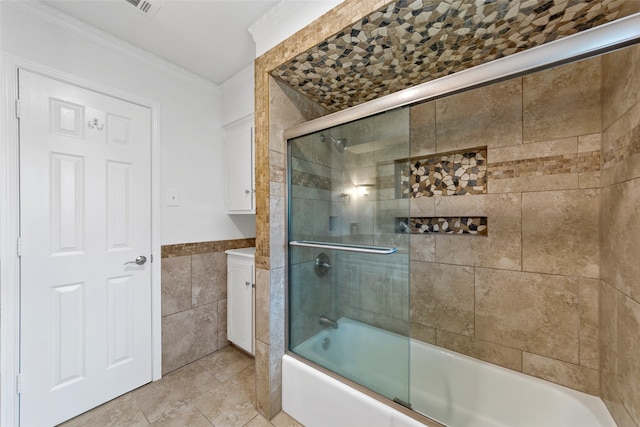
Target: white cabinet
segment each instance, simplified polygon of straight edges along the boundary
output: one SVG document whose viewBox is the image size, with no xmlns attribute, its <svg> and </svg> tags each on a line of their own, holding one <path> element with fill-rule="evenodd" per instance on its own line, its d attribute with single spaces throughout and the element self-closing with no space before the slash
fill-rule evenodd
<svg viewBox="0 0 640 427">
<path fill-rule="evenodd" d="M 255 248 L 246 248 L 226 251 L 227 257 L 227 339 L 253 356 L 254 350 L 255 318 L 254 314 L 255 304 L 255 277 L 254 260 Z"/>
<path fill-rule="evenodd" d="M 255 210 L 254 143 L 253 133 L 254 125 L 253 114 L 230 124 L 225 126 L 226 166 L 226 191 L 227 213 L 232 214 L 254 214 Z"/>
</svg>

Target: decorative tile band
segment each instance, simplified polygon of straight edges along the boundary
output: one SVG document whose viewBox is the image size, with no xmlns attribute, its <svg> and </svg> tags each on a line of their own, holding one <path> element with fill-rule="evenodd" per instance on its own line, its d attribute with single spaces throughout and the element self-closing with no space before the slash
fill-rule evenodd
<svg viewBox="0 0 640 427">
<path fill-rule="evenodd" d="M 486 162 L 487 148 L 483 147 L 460 153 L 451 153 L 432 155 L 413 159 L 409 162 L 402 161 L 397 164 L 399 171 L 399 197 L 405 198 L 430 197 L 437 195 L 445 196 L 450 195 L 485 194 L 487 190 L 487 166 Z"/>
<path fill-rule="evenodd" d="M 272 75 L 332 111 L 338 111 L 431 80 L 503 57 L 615 20 L 624 2 L 619 0 L 480 0 L 471 1 L 399 0 L 384 6 L 272 71 Z"/>
<path fill-rule="evenodd" d="M 488 236 L 487 217 L 411 217 L 409 218 L 396 218 L 396 232 L 402 233 L 421 234 L 463 234 Z"/>
<path fill-rule="evenodd" d="M 291 179 L 292 185 L 304 186 L 310 188 L 326 190 L 331 190 L 331 178 L 317 175 L 306 172 L 291 170 Z"/>
<path fill-rule="evenodd" d="M 622 161 L 632 156 L 640 153 L 640 124 L 619 138 L 612 144 L 605 149 L 604 148 L 602 154 L 603 160 L 603 168 L 609 168 L 614 164 Z"/>
<path fill-rule="evenodd" d="M 571 173 L 595 172 L 600 170 L 600 151 L 593 151 L 591 152 L 575 153 L 563 155 L 543 157 L 531 159 L 489 163 L 488 168 L 488 175 L 493 179 L 499 179 L 560 174 Z"/>
<path fill-rule="evenodd" d="M 227 250 L 244 248 L 256 246 L 255 238 L 249 238 L 245 239 L 230 240 L 218 241 L 214 241 L 165 245 L 161 247 L 161 258 L 166 258 L 218 252 L 223 252 Z"/>
</svg>

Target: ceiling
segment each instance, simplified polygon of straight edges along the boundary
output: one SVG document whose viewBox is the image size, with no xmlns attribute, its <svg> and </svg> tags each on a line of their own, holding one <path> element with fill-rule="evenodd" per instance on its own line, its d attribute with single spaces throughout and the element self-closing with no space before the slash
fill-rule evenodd
<svg viewBox="0 0 640 427">
<path fill-rule="evenodd" d="M 278 4 L 279 0 L 237 0 L 233 1 L 213 0 L 147 0 L 151 5 L 151 12 L 156 7 L 158 12 L 151 16 L 140 11 L 127 0 L 44 0 L 45 3 L 82 21 L 156 55 L 216 84 L 220 84 L 251 63 L 255 58 L 255 44 L 248 30 L 253 23 L 270 9 Z"/>
<path fill-rule="evenodd" d="M 398 0 L 385 6 L 272 71 L 272 75 L 332 111 L 338 111 L 431 80 L 573 34 L 606 23 L 619 17 L 624 0 L 478 0 L 472 1 Z"/>
</svg>

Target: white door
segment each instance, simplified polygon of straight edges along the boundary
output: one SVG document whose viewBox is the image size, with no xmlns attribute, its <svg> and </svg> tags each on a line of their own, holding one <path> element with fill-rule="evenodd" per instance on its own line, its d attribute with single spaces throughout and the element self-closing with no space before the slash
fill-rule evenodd
<svg viewBox="0 0 640 427">
<path fill-rule="evenodd" d="M 150 112 L 147 108 L 21 70 L 19 74 L 20 105 L 21 289 L 20 418 L 22 427 L 55 425 L 150 381 L 152 377 L 151 328 L 151 268 L 140 256 L 150 258 L 151 246 Z M 137 257 L 141 265 L 132 263 Z"/>
</svg>

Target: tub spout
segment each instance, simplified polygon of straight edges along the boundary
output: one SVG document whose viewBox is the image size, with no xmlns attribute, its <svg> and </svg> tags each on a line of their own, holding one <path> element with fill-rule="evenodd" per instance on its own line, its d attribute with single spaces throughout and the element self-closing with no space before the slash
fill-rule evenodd
<svg viewBox="0 0 640 427">
<path fill-rule="evenodd" d="M 331 319 L 325 316 L 321 316 L 319 322 L 321 325 L 325 326 L 329 326 L 333 328 L 334 329 L 338 329 L 338 325 L 337 321 Z"/>
</svg>

